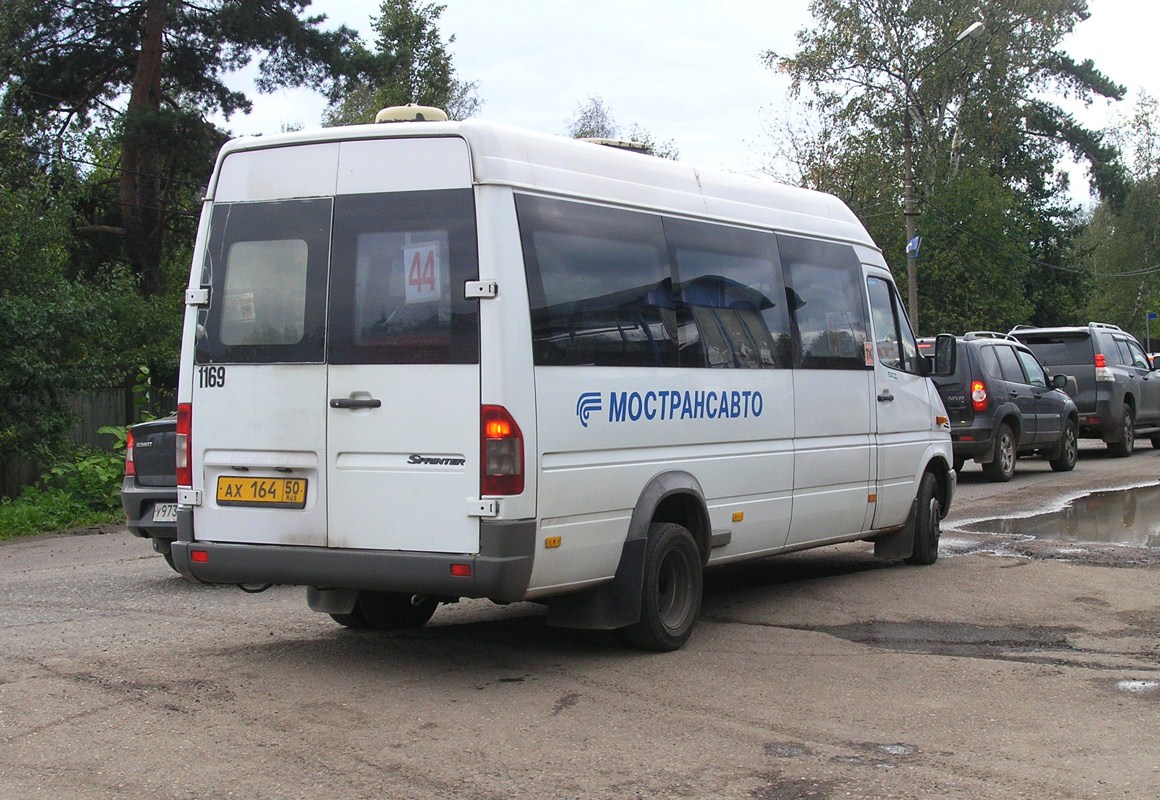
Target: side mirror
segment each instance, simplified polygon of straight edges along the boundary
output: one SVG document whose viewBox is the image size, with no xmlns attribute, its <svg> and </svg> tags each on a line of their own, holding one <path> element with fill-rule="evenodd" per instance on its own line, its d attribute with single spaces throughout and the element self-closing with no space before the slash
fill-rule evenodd
<svg viewBox="0 0 1160 800">
<path fill-rule="evenodd" d="M 925 372 L 929 376 L 944 377 L 952 375 L 956 372 L 957 362 L 957 340 L 955 335 L 943 333 L 936 336 L 933 358 L 929 357 Z"/>
<path fill-rule="evenodd" d="M 1056 389 L 1065 390 L 1068 385 L 1068 376 L 1063 374 L 1056 374 L 1051 377 L 1051 386 Z"/>
</svg>

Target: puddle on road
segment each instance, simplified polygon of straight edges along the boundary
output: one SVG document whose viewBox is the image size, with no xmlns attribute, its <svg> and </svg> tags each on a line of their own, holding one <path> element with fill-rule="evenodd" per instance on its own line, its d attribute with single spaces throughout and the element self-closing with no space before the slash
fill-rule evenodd
<svg viewBox="0 0 1160 800">
<path fill-rule="evenodd" d="M 1060 510 L 1027 517 L 999 518 L 970 523 L 957 528 L 963 531 L 1010 534 L 1037 538 L 1079 542 L 1125 544 L 1155 548 L 1160 548 L 1160 484 L 1093 493 L 1075 499 Z"/>
<path fill-rule="evenodd" d="M 853 642 L 904 652 L 966 657 L 999 658 L 1009 657 L 1013 654 L 1043 651 L 1070 651 L 1072 647 L 1067 638 L 1070 629 L 1020 626 L 991 626 L 944 622 L 906 622 L 872 621 L 832 626 L 818 626 L 805 629 L 828 634 Z"/>
</svg>

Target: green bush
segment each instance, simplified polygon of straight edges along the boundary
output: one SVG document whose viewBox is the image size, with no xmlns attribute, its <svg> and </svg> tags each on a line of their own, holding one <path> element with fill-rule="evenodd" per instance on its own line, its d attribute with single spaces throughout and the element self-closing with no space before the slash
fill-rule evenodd
<svg viewBox="0 0 1160 800">
<path fill-rule="evenodd" d="M 60 462 L 49 469 L 47 480 L 52 487 L 62 489 L 78 503 L 95 511 L 113 511 L 120 508 L 119 491 L 124 469 L 124 456 L 118 452 L 111 452 L 85 447 L 77 447 L 70 460 Z"/>
<path fill-rule="evenodd" d="M 121 517 L 119 492 L 124 466 L 124 454 L 79 446 L 68 458 L 52 466 L 35 486 L 26 487 L 19 497 L 0 500 L 0 539 L 8 539 L 20 535 L 61 530 L 89 525 L 113 522 Z M 119 449 L 123 450 L 124 439 L 121 435 Z M 115 435 L 118 431 L 101 429 Z"/>
</svg>

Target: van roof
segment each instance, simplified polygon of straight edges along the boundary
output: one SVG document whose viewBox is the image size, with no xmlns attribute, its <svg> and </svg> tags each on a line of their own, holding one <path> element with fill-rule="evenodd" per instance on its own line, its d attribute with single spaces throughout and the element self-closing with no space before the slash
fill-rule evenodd
<svg viewBox="0 0 1160 800">
<path fill-rule="evenodd" d="M 499 184 L 527 190 L 695 216 L 730 220 L 761 227 L 839 239 L 879 251 L 854 213 L 840 200 L 832 195 L 749 176 L 697 168 L 692 165 L 501 124 L 472 119 L 458 122 L 410 122 L 390 125 L 376 124 L 346 126 L 231 140 L 220 151 L 218 162 L 235 152 L 311 143 L 408 137 L 460 137 L 469 144 L 474 181 L 478 184 Z"/>
</svg>

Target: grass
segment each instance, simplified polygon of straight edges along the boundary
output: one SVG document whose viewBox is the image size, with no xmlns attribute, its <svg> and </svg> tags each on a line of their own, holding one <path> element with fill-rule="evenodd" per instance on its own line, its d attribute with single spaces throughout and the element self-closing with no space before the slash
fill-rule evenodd
<svg viewBox="0 0 1160 800">
<path fill-rule="evenodd" d="M 124 462 L 124 454 L 79 447 L 50 468 L 36 485 L 26 487 L 18 497 L 0 499 L 0 541 L 20 536 L 116 522 L 123 519 L 119 498 L 120 483 Z"/>
<path fill-rule="evenodd" d="M 0 502 L 0 540 L 12 539 L 19 536 L 114 522 L 124 518 L 119 510 L 100 509 L 96 510 L 64 489 L 40 489 L 28 486 L 18 498 L 3 498 Z"/>
</svg>

